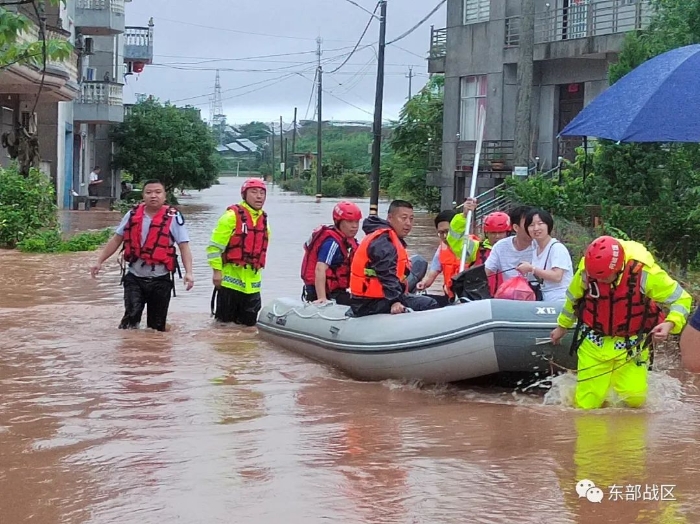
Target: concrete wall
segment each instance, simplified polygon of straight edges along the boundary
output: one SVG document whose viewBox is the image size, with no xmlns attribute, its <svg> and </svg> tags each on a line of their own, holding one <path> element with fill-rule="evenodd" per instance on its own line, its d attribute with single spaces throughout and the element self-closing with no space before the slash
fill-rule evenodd
<svg viewBox="0 0 700 524">
<path fill-rule="evenodd" d="M 488 74 L 487 119 L 485 133 L 485 140 L 514 140 L 517 93 L 517 62 L 518 48 L 505 48 L 505 18 L 520 15 L 520 0 L 492 1 L 489 22 L 463 25 L 463 0 L 447 0 L 447 56 L 445 60 L 445 105 L 442 165 L 440 177 L 431 176 L 431 182 L 441 187 L 443 208 L 460 199 L 462 194 L 455 195 L 455 189 L 469 188 L 469 177 L 456 181 L 455 169 L 460 117 L 460 77 Z M 557 138 L 559 115 L 559 84 L 584 83 L 585 105 L 607 88 L 607 72 L 610 63 L 616 61 L 618 51 L 624 38 L 624 34 L 618 33 L 536 45 L 532 100 L 532 122 L 533 156 L 539 156 L 542 168 L 548 169 L 556 165 L 558 150 Z M 541 16 L 546 10 L 561 7 L 561 0 L 536 0 L 536 12 Z"/>
<path fill-rule="evenodd" d="M 93 39 L 94 53 L 86 57 L 84 61 L 86 69 L 91 68 L 95 69 L 93 80 L 100 81 L 105 80 L 105 75 L 108 75 L 108 80 L 112 81 L 121 82 L 121 70 L 117 71 L 115 55 L 115 47 L 117 44 L 117 37 L 113 36 L 95 36 Z M 87 79 L 87 72 L 85 74 Z"/>
</svg>

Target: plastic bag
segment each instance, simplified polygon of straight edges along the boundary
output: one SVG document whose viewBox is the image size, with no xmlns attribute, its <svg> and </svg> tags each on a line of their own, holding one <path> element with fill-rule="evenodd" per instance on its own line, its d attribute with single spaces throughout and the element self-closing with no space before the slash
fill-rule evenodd
<svg viewBox="0 0 700 524">
<path fill-rule="evenodd" d="M 501 284 L 494 297 L 496 299 L 501 299 L 525 301 L 536 301 L 536 295 L 527 279 L 521 275 L 518 275 Z"/>
</svg>

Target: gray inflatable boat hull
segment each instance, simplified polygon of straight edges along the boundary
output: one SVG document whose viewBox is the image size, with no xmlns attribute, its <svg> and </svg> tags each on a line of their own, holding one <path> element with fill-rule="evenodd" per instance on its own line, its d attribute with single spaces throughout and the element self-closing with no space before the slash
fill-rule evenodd
<svg viewBox="0 0 700 524">
<path fill-rule="evenodd" d="M 576 358 L 569 355 L 570 334 L 557 346 L 542 342 L 556 326 L 556 320 L 563 303 L 531 302 L 492 299 L 450 306 L 442 309 L 393 315 L 377 315 L 355 319 L 345 315 L 349 308 L 332 303 L 316 306 L 297 299 L 281 298 L 269 303 L 261 310 L 257 324 L 261 337 L 281 347 L 334 367 L 354 378 L 362 380 L 414 379 L 432 383 L 454 382 L 504 372 L 525 372 L 549 374 L 551 369 L 550 360 L 568 368 L 575 368 Z"/>
</svg>

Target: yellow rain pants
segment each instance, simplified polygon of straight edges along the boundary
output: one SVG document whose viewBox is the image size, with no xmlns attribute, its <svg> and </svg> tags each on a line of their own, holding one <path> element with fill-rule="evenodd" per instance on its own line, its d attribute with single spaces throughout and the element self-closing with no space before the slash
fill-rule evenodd
<svg viewBox="0 0 700 524">
<path fill-rule="evenodd" d="M 585 338 L 578 349 L 578 378 L 575 397 L 576 406 L 582 409 L 596 409 L 602 407 L 611 388 L 615 391 L 621 400 L 628 406 L 634 408 L 641 407 L 646 401 L 648 385 L 647 381 L 648 369 L 648 350 L 645 350 L 635 358 L 630 358 L 624 347 L 624 338 L 618 337 L 599 337 L 595 342 L 589 338 Z M 638 354 L 636 346 L 633 351 Z"/>
</svg>

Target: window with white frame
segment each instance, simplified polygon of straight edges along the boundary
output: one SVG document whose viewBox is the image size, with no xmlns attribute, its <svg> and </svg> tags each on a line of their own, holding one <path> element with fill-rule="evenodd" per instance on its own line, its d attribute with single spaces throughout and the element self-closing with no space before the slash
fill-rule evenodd
<svg viewBox="0 0 700 524">
<path fill-rule="evenodd" d="M 461 78 L 460 94 L 460 141 L 473 141 L 477 140 L 478 116 L 481 108 L 486 108 L 487 96 L 487 75 L 481 75 L 477 76 L 469 76 Z"/>
<path fill-rule="evenodd" d="M 468 24 L 487 21 L 489 20 L 490 0 L 463 0 L 464 12 L 464 24 Z"/>
</svg>

